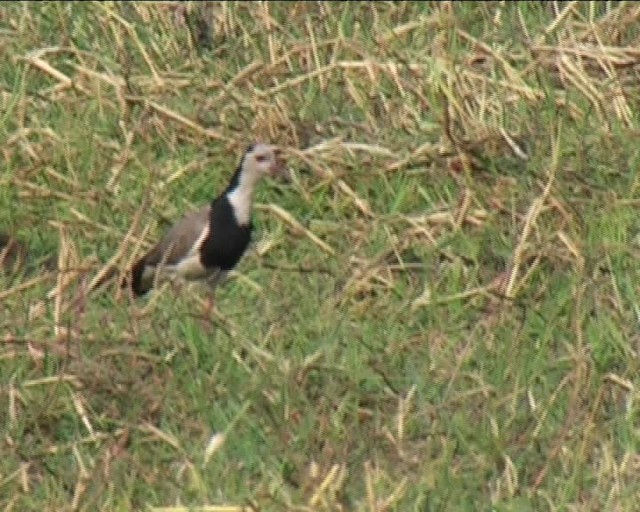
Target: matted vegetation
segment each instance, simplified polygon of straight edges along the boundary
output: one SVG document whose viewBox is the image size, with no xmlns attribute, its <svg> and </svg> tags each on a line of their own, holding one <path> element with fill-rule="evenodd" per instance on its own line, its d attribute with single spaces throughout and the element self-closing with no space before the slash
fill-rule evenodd
<svg viewBox="0 0 640 512">
<path fill-rule="evenodd" d="M 594 2 L 150 3 L 6 3 L 0 12 L 0 92 L 1 116 L 0 229 L 18 239 L 26 253 L 24 265 L 5 254 L 0 284 L 0 501 L 3 510 L 334 510 L 636 510 L 640 499 L 638 163 L 640 7 L 637 3 Z M 255 246 L 216 297 L 216 315 L 203 318 L 203 286 L 165 287 L 145 300 L 133 300 L 115 287 L 89 294 L 90 285 L 110 268 L 125 269 L 175 217 L 216 195 L 231 174 L 245 146 L 258 139 L 283 146 L 296 179 L 291 186 L 263 184 L 258 193 Z"/>
</svg>

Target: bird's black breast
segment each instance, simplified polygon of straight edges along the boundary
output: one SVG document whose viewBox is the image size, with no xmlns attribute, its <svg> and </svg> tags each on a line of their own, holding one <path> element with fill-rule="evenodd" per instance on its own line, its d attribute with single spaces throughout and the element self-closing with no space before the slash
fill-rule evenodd
<svg viewBox="0 0 640 512">
<path fill-rule="evenodd" d="M 252 224 L 243 226 L 239 225 L 234 214 L 232 207 L 225 194 L 214 201 L 211 207 L 209 233 L 203 242 L 200 251 L 200 261 L 208 269 L 219 268 L 226 271 L 234 268 L 246 250 L 251 238 Z"/>
</svg>

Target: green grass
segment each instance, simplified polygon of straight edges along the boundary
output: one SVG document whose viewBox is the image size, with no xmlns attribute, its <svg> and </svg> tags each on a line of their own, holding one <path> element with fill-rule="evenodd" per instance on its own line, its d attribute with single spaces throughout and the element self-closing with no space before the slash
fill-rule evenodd
<svg viewBox="0 0 640 512">
<path fill-rule="evenodd" d="M 5 6 L 0 17 L 0 231 L 15 235 L 30 251 L 25 271 L 0 273 L 0 502 L 3 510 L 151 510 L 163 507 L 245 507 L 249 510 L 630 510 L 640 501 L 638 281 L 638 102 L 635 8 L 631 3 L 337 3 L 18 3 Z M 224 186 L 246 145 L 256 140 L 269 140 L 284 147 L 296 179 L 292 185 L 262 184 L 257 199 L 255 246 L 216 295 L 217 315 L 202 318 L 203 287 L 168 288 L 135 302 L 111 288 L 88 296 L 89 282 L 116 253 L 122 270 L 180 214 L 207 201 Z M 214 434 L 224 434 L 223 444 L 205 461 L 206 446 Z M 282 207 L 303 229 L 291 226 L 270 205 Z"/>
</svg>

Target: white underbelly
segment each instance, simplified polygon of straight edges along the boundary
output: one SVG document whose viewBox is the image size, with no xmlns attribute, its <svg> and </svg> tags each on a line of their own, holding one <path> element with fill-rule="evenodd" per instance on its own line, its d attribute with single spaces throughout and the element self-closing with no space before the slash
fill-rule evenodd
<svg viewBox="0 0 640 512">
<path fill-rule="evenodd" d="M 210 272 L 203 266 L 200 260 L 199 254 L 193 254 L 195 255 L 190 255 L 178 264 L 168 268 L 168 272 L 174 273 L 187 280 L 197 280 L 206 278 Z"/>
<path fill-rule="evenodd" d="M 180 277 L 186 280 L 193 280 L 204 279 L 210 274 L 201 263 L 198 256 L 194 255 L 186 258 L 175 265 L 146 266 L 144 270 L 143 280 L 152 280 L 156 278 L 155 274 L 158 273 L 160 278 L 164 277 Z"/>
<path fill-rule="evenodd" d="M 153 281 L 157 278 L 161 281 L 178 277 L 188 281 L 203 280 L 210 280 L 213 285 L 219 278 L 224 276 L 227 272 L 219 272 L 219 269 L 206 269 L 202 264 L 198 255 L 190 255 L 179 263 L 174 265 L 166 265 L 158 267 L 147 266 L 144 270 L 143 280 L 149 280 Z M 160 274 L 156 277 L 156 273 Z"/>
</svg>

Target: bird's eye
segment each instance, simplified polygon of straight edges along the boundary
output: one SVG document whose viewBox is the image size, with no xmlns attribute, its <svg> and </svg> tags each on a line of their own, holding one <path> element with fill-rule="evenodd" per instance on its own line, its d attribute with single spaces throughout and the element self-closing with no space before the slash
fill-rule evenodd
<svg viewBox="0 0 640 512">
<path fill-rule="evenodd" d="M 267 161 L 267 156 L 265 155 L 257 155 L 256 157 L 256 161 L 261 163 Z"/>
</svg>

